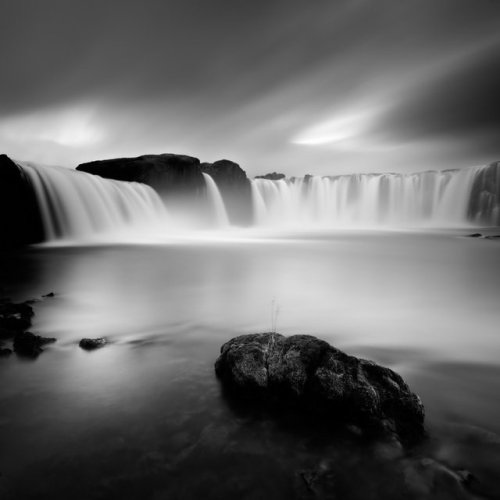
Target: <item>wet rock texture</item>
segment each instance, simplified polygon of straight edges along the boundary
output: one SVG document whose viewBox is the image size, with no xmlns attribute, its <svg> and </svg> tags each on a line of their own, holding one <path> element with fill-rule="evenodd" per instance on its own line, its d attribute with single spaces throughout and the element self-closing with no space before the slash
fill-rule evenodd
<svg viewBox="0 0 500 500">
<path fill-rule="evenodd" d="M 158 155 L 145 155 L 133 158 L 119 158 L 95 161 L 81 164 L 77 167 L 77 170 L 97 175 L 106 178 L 118 180 L 139 182 L 147 184 L 162 194 L 174 192 L 190 191 L 204 188 L 204 182 L 201 172 L 199 159 L 187 155 L 165 154 Z"/>
<path fill-rule="evenodd" d="M 13 344 L 15 352 L 21 355 L 29 357 L 35 357 L 39 355 L 43 351 L 42 347 L 46 344 L 55 342 L 57 340 L 54 338 L 47 338 L 36 335 L 30 332 L 18 332 L 14 338 L 14 342 Z"/>
<path fill-rule="evenodd" d="M 11 342 L 13 350 L 17 354 L 21 356 L 35 358 L 43 351 L 43 346 L 49 343 L 56 342 L 56 338 L 47 338 L 36 335 L 26 330 L 31 327 L 34 313 L 31 303 L 38 301 L 36 300 L 28 301 L 20 303 L 15 303 L 11 302 L 6 299 L 0 299 L 0 357 L 6 357 L 12 354 L 12 349 L 3 346 L 4 342 Z M 55 297 L 52 292 L 42 297 L 46 298 Z"/>
<path fill-rule="evenodd" d="M 424 408 L 418 396 L 412 392 L 402 378 L 393 371 L 369 361 L 350 356 L 321 340 L 309 335 L 298 335 L 286 337 L 276 333 L 263 333 L 240 336 L 232 339 L 222 346 L 220 355 L 215 364 L 216 373 L 225 385 L 237 396 L 259 399 L 263 398 L 294 403 L 305 409 L 315 411 L 332 419 L 361 425 L 364 429 L 394 434 L 403 440 L 411 442 L 418 441 L 424 434 Z"/>
<path fill-rule="evenodd" d="M 87 350 L 92 350 L 100 348 L 106 345 L 107 343 L 106 339 L 104 338 L 93 338 L 95 339 L 88 338 L 84 338 L 80 340 L 79 345 L 82 349 Z"/>
<path fill-rule="evenodd" d="M 0 301 L 0 337 L 12 337 L 19 331 L 25 330 L 31 326 L 31 320 L 34 315 L 33 308 L 27 303 L 14 303 L 6 301 Z"/>
</svg>

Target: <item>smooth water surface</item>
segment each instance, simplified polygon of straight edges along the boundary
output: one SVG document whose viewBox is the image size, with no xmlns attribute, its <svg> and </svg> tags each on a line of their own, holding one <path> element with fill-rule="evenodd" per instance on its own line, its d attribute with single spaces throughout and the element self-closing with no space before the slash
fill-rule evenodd
<svg viewBox="0 0 500 500">
<path fill-rule="evenodd" d="M 34 332 L 59 339 L 34 361 L 13 356 L 0 360 L 0 492 L 6 498 L 306 498 L 310 497 L 337 498 L 401 498 L 408 487 L 417 492 L 413 498 L 490 498 L 498 498 L 500 461 L 500 306 L 500 243 L 446 234 L 347 231 L 271 238 L 226 238 L 185 241 L 159 245 L 42 246 L 15 253 L 2 253 L 2 294 L 20 302 L 53 291 L 57 296 L 35 303 Z M 309 424 L 289 422 L 287 415 L 275 418 L 233 406 L 222 394 L 212 367 L 222 343 L 239 334 L 271 330 L 272 302 L 279 310 L 276 329 L 284 334 L 309 333 L 319 337 L 350 353 L 377 361 L 399 371 L 425 403 L 430 438 L 422 448 L 407 455 L 320 431 L 302 432 Z M 414 456 L 434 459 L 454 469 L 468 469 L 479 479 L 476 496 L 461 496 L 438 489 L 420 492 L 423 474 L 411 464 Z M 80 338 L 105 336 L 111 343 L 100 351 L 86 352 L 77 347 Z M 304 479 L 317 470 L 334 470 L 315 483 Z"/>
</svg>

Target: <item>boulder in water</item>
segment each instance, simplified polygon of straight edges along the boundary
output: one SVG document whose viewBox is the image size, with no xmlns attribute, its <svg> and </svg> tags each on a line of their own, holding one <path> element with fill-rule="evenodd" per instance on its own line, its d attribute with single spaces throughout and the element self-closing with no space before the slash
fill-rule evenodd
<svg viewBox="0 0 500 500">
<path fill-rule="evenodd" d="M 95 339 L 88 338 L 84 338 L 80 340 L 79 345 L 82 349 L 87 350 L 92 350 L 103 347 L 107 344 L 107 340 L 104 338 L 93 338 Z"/>
<path fill-rule="evenodd" d="M 48 343 L 56 342 L 56 338 L 45 338 L 34 334 L 30 332 L 18 332 L 14 338 L 14 342 L 13 344 L 15 352 L 20 355 L 30 357 L 36 357 L 43 351 L 42 346 Z"/>
<path fill-rule="evenodd" d="M 321 340 L 309 335 L 298 335 L 286 337 L 276 333 L 263 333 L 240 336 L 232 339 L 221 347 L 221 353 L 215 364 L 216 373 L 223 383 L 234 395 L 257 400 L 265 399 L 280 402 L 288 402 L 332 419 L 362 426 L 366 430 L 395 434 L 404 441 L 413 442 L 424 436 L 424 408 L 418 396 L 412 392 L 402 378 L 393 371 L 369 361 L 350 356 Z"/>
</svg>

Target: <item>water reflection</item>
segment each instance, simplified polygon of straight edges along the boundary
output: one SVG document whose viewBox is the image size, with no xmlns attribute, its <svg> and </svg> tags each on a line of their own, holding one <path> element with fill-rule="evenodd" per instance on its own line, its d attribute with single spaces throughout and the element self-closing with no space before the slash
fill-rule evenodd
<svg viewBox="0 0 500 500">
<path fill-rule="evenodd" d="M 497 396 L 500 386 L 498 310 L 500 256 L 497 243 L 437 235 L 340 233 L 326 237 L 253 244 L 249 242 L 73 248 L 36 248 L 23 253 L 3 255 L 1 277 L 6 294 L 20 300 L 54 291 L 57 297 L 35 304 L 34 332 L 59 338 L 34 362 L 27 363 L 13 357 L 0 363 L 0 399 L 1 409 L 0 490 L 6 498 L 200 498 L 248 497 L 305 498 L 314 489 L 325 492 L 331 479 L 340 498 L 400 498 L 410 478 L 426 476 L 430 467 L 387 448 L 367 449 L 354 440 L 335 437 L 330 441 L 301 434 L 268 417 L 241 415 L 224 402 L 212 368 L 221 343 L 239 333 L 269 330 L 272 298 L 281 305 L 277 329 L 284 333 L 313 333 L 351 353 L 371 358 L 398 370 L 425 402 L 432 439 L 417 456 L 472 470 L 483 482 L 475 494 L 499 495 L 494 479 L 499 463 L 500 406 Z M 83 337 L 108 337 L 110 345 L 92 354 L 79 349 L 76 342 Z M 29 486 L 21 479 L 27 474 L 32 478 Z M 325 469 L 320 465 L 325 456 L 329 460 Z"/>
</svg>

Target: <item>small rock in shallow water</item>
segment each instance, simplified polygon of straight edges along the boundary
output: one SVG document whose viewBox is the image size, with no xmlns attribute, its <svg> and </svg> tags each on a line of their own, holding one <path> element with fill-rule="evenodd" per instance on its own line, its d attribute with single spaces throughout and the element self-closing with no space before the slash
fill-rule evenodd
<svg viewBox="0 0 500 500">
<path fill-rule="evenodd" d="M 382 434 L 395 434 L 406 442 L 418 441 L 424 434 L 424 408 L 418 396 L 410 391 L 409 387 L 398 374 L 373 362 L 350 356 L 321 340 L 309 335 L 298 335 L 286 337 L 276 333 L 242 335 L 232 339 L 221 347 L 221 354 L 215 364 L 216 373 L 233 395 L 249 398 L 291 402 L 299 407 L 324 415 L 329 419 L 351 423 Z"/>
<path fill-rule="evenodd" d="M 91 350 L 99 348 L 104 346 L 108 343 L 107 342 L 105 338 L 97 338 L 93 339 L 87 338 L 85 338 L 80 340 L 79 345 L 82 349 L 89 350 Z"/>
<path fill-rule="evenodd" d="M 42 346 L 48 343 L 56 342 L 56 338 L 46 338 L 39 336 L 35 335 L 30 332 L 18 332 L 14 338 L 13 348 L 16 353 L 23 356 L 34 357 L 38 356 L 43 351 Z"/>
</svg>

